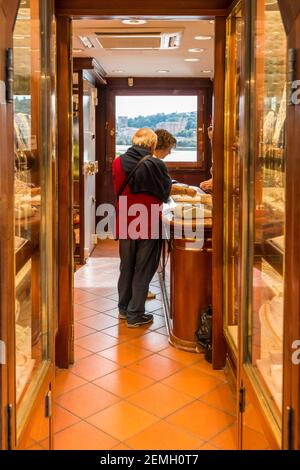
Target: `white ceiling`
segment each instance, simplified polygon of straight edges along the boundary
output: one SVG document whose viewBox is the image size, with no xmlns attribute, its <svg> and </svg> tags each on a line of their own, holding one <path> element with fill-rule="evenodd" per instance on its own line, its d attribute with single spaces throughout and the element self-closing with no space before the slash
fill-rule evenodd
<svg viewBox="0 0 300 470">
<path fill-rule="evenodd" d="M 214 77 L 214 23 L 208 20 L 180 20 L 149 20 L 143 25 L 124 25 L 121 20 L 73 20 L 73 52 L 75 57 L 82 57 L 86 56 L 96 58 L 105 71 L 108 77 L 126 77 L 130 76 L 137 77 Z M 131 32 L 138 28 L 138 30 L 149 28 L 153 29 L 167 28 L 175 31 L 182 30 L 182 35 L 180 47 L 172 50 L 135 50 L 125 51 L 96 48 L 86 49 L 78 37 L 80 34 L 88 37 L 89 33 L 100 32 L 108 28 L 125 28 Z M 209 35 L 213 37 L 209 40 L 196 40 L 194 36 Z M 192 48 L 204 48 L 205 52 L 188 52 Z M 185 62 L 185 58 L 200 58 L 198 62 Z M 158 70 L 169 70 L 169 73 L 159 73 Z M 82 52 L 75 51 L 82 48 Z"/>
</svg>

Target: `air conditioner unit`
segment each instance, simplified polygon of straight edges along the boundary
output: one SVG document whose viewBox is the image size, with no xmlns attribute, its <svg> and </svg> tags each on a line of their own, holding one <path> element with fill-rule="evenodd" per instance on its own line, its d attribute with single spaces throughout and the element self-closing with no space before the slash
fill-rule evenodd
<svg viewBox="0 0 300 470">
<path fill-rule="evenodd" d="M 149 28 L 122 28 L 114 29 L 102 29 L 98 31 L 84 30 L 77 32 L 79 38 L 85 47 L 91 48 L 91 44 L 95 48 L 102 48 L 106 50 L 169 50 L 176 49 L 180 46 L 183 30 L 174 30 L 163 28 L 153 30 Z"/>
</svg>

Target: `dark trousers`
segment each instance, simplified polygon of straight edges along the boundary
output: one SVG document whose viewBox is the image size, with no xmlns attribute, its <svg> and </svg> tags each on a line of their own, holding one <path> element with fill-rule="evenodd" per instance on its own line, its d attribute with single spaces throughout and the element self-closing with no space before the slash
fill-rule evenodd
<svg viewBox="0 0 300 470">
<path fill-rule="evenodd" d="M 119 240 L 120 264 L 120 275 L 118 283 L 119 301 L 119 310 L 127 314 L 127 320 L 135 320 L 141 317 L 145 312 L 145 305 L 150 283 L 158 267 L 159 263 L 161 248 L 161 240 Z"/>
</svg>

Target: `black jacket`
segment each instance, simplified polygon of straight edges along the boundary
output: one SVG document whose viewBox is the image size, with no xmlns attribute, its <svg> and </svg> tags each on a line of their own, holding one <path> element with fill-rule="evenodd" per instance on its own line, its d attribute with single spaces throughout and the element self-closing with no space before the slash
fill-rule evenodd
<svg viewBox="0 0 300 470">
<path fill-rule="evenodd" d="M 129 184 L 132 194 L 142 193 L 151 195 L 164 202 L 167 202 L 171 191 L 172 181 L 169 175 L 168 170 L 164 162 L 157 158 L 150 156 L 147 160 L 142 163 L 133 176 Z M 141 159 L 147 155 L 150 155 L 148 150 L 142 147 L 134 146 L 128 149 L 124 154 L 120 156 L 122 169 L 127 177 L 131 171 Z"/>
</svg>

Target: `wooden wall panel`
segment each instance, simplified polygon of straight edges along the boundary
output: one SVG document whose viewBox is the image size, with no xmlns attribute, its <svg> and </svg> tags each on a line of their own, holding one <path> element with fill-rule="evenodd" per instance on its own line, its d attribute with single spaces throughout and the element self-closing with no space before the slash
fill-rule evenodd
<svg viewBox="0 0 300 470">
<path fill-rule="evenodd" d="M 201 16 L 213 16 L 217 15 L 222 16 L 226 14 L 226 10 L 231 5 L 232 0 L 184 0 L 152 0 L 152 2 L 141 2 L 137 0 L 132 0 L 130 3 L 123 0 L 115 0 L 112 2 L 108 0 L 104 0 L 100 2 L 97 0 L 56 0 L 56 13 L 59 15 L 71 15 L 74 17 L 87 17 L 91 18 L 100 15 L 114 16 L 121 15 L 156 15 L 165 15 L 170 16 L 179 15 L 188 16 L 192 15 Z"/>
</svg>

